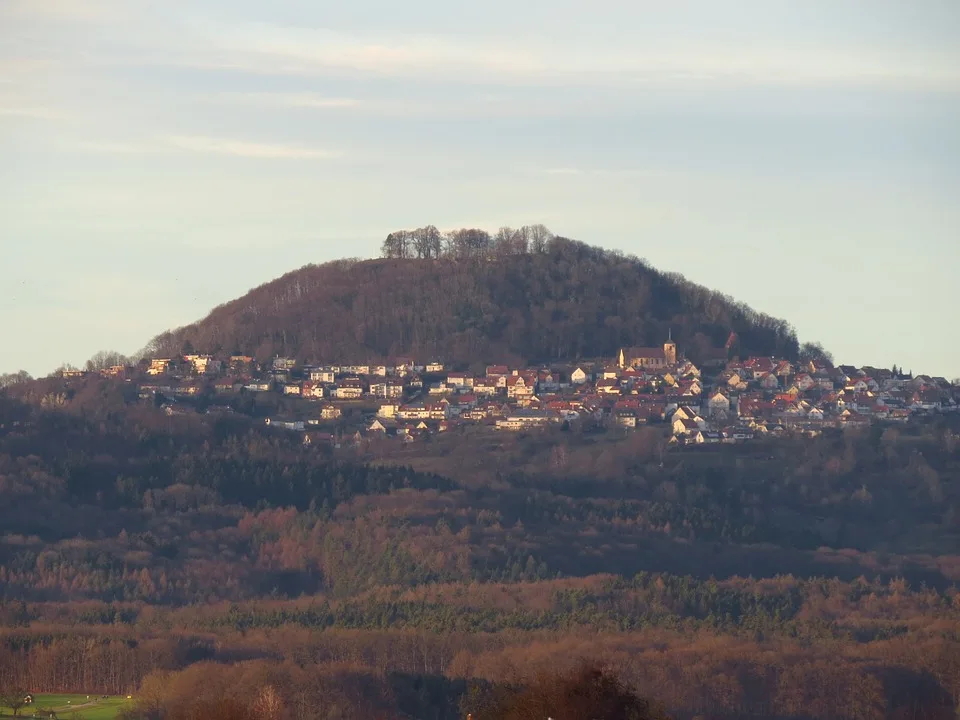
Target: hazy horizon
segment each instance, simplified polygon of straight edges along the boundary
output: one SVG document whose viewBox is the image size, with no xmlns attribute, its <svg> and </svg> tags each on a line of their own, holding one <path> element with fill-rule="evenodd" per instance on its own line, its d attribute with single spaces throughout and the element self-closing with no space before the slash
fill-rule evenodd
<svg viewBox="0 0 960 720">
<path fill-rule="evenodd" d="M 159 332 L 198 320 L 214 307 L 297 267 L 344 257 L 373 257 L 388 231 L 431 223 L 444 228 L 542 223 L 558 234 L 637 256 L 793 323 L 801 340 L 820 340 L 842 363 L 903 367 L 932 375 L 960 376 L 960 340 L 949 329 L 960 296 L 955 279 L 960 249 L 960 5 L 949 0 L 812 2 L 761 1 L 656 3 L 541 1 L 456 8 L 431 0 L 397 6 L 380 0 L 329 7 L 302 2 L 103 0 L 6 0 L 0 7 L 0 228 L 5 260 L 0 277 L 9 311 L 0 342 L 0 370 L 46 374 L 65 361 L 78 365 L 101 349 L 135 352 Z"/>
</svg>

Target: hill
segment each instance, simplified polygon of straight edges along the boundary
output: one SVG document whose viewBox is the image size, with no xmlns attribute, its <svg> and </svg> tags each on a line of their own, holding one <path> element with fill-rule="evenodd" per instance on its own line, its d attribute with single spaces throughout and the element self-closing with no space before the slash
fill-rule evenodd
<svg viewBox="0 0 960 720">
<path fill-rule="evenodd" d="M 533 247 L 511 245 L 506 253 L 486 234 L 466 252 L 455 242 L 459 234 L 483 231 L 457 231 L 448 237 L 447 250 L 412 258 L 390 246 L 397 234 L 391 234 L 385 244 L 385 258 L 364 261 L 344 260 L 301 268 L 254 289 L 242 297 L 218 307 L 200 322 L 157 336 L 147 349 L 152 355 L 177 354 L 190 347 L 204 351 L 249 354 L 261 360 L 278 355 L 319 362 L 369 361 L 407 355 L 458 362 L 536 362 L 613 356 L 621 346 L 661 344 L 670 331 L 682 350 L 695 361 L 724 345 L 732 330 L 739 336 L 740 353 L 794 358 L 799 350 L 796 335 L 787 322 L 757 312 L 731 298 L 652 268 L 645 261 L 556 236 Z"/>
</svg>

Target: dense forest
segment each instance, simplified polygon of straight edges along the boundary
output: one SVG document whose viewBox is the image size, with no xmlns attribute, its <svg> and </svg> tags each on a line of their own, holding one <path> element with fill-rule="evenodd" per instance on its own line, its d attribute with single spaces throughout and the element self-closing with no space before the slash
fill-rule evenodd
<svg viewBox="0 0 960 720">
<path fill-rule="evenodd" d="M 670 333 L 695 360 L 724 345 L 731 331 L 738 333 L 741 353 L 795 358 L 799 349 L 795 333 L 787 322 L 759 313 L 729 297 L 656 270 L 642 260 L 552 235 L 543 227 L 514 229 L 503 228 L 493 236 L 481 230 L 459 230 L 443 235 L 431 227 L 392 233 L 384 243 L 384 259 L 364 261 L 345 260 L 300 268 L 215 309 L 202 322 L 159 335 L 146 349 L 152 356 L 171 356 L 190 348 L 203 352 L 247 354 L 262 361 L 277 355 L 318 362 L 367 361 L 409 355 L 465 364 L 542 362 L 613 356 L 621 346 L 660 345 Z"/>
<path fill-rule="evenodd" d="M 138 694 L 138 717 L 362 717 L 481 718 L 501 701 L 546 702 L 557 690 L 537 690 L 545 672 L 571 672 L 589 662 L 675 718 L 948 718 L 960 707 L 960 422 L 946 415 L 915 423 L 831 431 L 815 438 L 788 437 L 739 446 L 671 448 L 657 427 L 622 433 L 595 433 L 575 428 L 506 437 L 467 431 L 409 446 L 369 439 L 337 447 L 304 446 L 297 434 L 273 430 L 240 415 L 167 415 L 118 379 L 93 376 L 69 383 L 59 378 L 16 383 L 0 394 L 0 689 Z"/>
</svg>

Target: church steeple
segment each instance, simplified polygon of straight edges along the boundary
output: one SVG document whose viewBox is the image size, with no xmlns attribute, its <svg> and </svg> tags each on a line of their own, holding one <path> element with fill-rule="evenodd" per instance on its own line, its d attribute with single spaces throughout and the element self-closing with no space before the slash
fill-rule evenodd
<svg viewBox="0 0 960 720">
<path fill-rule="evenodd" d="M 663 346 L 665 361 L 667 365 L 674 365 L 677 361 L 677 349 L 675 344 L 672 339 L 672 328 L 668 328 L 668 340 Z"/>
</svg>

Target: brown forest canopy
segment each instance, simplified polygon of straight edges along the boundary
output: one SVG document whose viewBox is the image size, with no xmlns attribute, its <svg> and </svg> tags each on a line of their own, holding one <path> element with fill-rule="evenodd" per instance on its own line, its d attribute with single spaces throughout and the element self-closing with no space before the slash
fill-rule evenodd
<svg viewBox="0 0 960 720">
<path fill-rule="evenodd" d="M 537 362 L 594 357 L 612 357 L 622 345 L 660 345 L 671 331 L 683 351 L 696 360 L 711 348 L 723 347 L 731 331 L 738 333 L 741 354 L 779 355 L 793 359 L 800 352 L 795 332 L 788 322 L 759 313 L 725 295 L 686 281 L 682 276 L 659 272 L 640 259 L 552 235 L 544 226 L 500 230 L 494 235 L 472 228 L 443 234 L 432 227 L 391 233 L 383 243 L 384 258 L 366 261 L 348 260 L 304 266 L 219 307 L 198 323 L 159 335 L 145 350 L 152 354 L 176 354 L 189 347 L 206 352 L 251 354 L 262 360 L 279 354 L 307 361 L 370 361 L 405 355 L 464 363 L 504 361 Z"/>
</svg>

